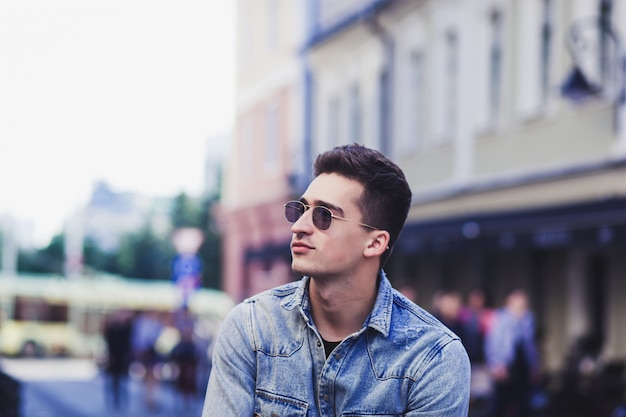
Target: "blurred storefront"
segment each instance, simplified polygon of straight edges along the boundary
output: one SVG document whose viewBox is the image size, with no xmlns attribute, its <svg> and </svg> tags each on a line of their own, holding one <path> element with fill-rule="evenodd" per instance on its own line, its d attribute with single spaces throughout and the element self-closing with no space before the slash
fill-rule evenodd
<svg viewBox="0 0 626 417">
<path fill-rule="evenodd" d="M 297 193 L 292 179 L 304 169 L 302 119 L 302 103 L 303 75 L 299 57 L 299 50 L 304 42 L 304 1 L 252 1 L 238 0 L 237 5 L 236 99 L 235 132 L 224 180 L 224 189 L 218 212 L 223 240 L 223 289 L 236 300 L 241 300 L 264 289 L 293 280 L 289 259 L 290 230 L 283 214 L 283 204 Z M 267 248 L 282 248 L 280 256 Z"/>
</svg>

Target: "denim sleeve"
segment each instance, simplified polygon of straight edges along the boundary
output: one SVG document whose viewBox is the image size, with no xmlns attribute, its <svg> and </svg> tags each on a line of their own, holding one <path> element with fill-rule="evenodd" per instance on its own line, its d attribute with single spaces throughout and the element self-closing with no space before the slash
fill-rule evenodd
<svg viewBox="0 0 626 417">
<path fill-rule="evenodd" d="M 236 306 L 227 316 L 222 325 L 214 348 L 212 368 L 206 393 L 202 417 L 236 417 L 253 416 L 256 373 L 256 365 L 255 355 L 250 338 L 249 304 L 244 303 Z"/>
<path fill-rule="evenodd" d="M 467 417 L 469 408 L 471 370 L 469 358 L 465 349 L 459 339 L 454 339 L 432 354 L 431 360 L 419 372 L 411 389 L 409 403 L 409 411 L 404 415 L 408 417 Z"/>
</svg>

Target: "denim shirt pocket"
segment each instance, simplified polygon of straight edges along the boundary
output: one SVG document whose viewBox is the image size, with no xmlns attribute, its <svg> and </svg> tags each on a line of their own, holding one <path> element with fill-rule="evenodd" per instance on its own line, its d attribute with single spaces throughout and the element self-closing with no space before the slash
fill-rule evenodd
<svg viewBox="0 0 626 417">
<path fill-rule="evenodd" d="M 308 403 L 297 399 L 281 395 L 271 393 L 261 390 L 256 390 L 255 400 L 254 415 L 261 417 L 305 417 L 309 408 Z"/>
</svg>

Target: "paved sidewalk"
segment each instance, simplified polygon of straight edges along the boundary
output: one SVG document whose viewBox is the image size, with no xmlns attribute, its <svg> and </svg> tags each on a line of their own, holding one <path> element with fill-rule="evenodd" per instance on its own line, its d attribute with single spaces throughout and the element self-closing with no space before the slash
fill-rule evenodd
<svg viewBox="0 0 626 417">
<path fill-rule="evenodd" d="M 105 375 L 90 361 L 65 360 L 1 360 L 0 367 L 7 373 L 21 381 L 21 417 L 108 417 L 112 416 L 127 417 L 200 417 L 203 400 L 200 394 L 189 404 L 185 405 L 170 383 L 161 383 L 156 391 L 158 407 L 154 410 L 150 410 L 144 405 L 145 392 L 141 381 L 129 377 L 127 385 L 127 400 L 121 410 L 114 410 L 111 399 L 107 395 Z"/>
</svg>

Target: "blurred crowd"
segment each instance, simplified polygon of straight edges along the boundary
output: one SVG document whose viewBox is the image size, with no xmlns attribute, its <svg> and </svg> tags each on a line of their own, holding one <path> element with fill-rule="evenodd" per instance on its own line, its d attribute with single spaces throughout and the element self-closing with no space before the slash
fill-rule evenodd
<svg viewBox="0 0 626 417">
<path fill-rule="evenodd" d="M 525 289 L 512 288 L 500 307 L 488 307 L 485 292 L 480 288 L 474 288 L 464 295 L 456 291 L 443 291 L 436 294 L 432 304 L 432 313 L 462 339 L 472 366 L 470 417 L 526 417 L 542 406 L 540 360 L 535 338 L 536 332 L 534 316 L 530 310 L 528 296 Z M 211 369 L 211 346 L 215 332 L 202 327 L 201 323 L 185 306 L 174 312 L 145 311 L 141 312 L 119 311 L 110 316 L 104 330 L 107 352 L 104 368 L 107 376 L 107 401 L 118 410 L 128 404 L 126 385 L 129 376 L 143 381 L 145 406 L 149 410 L 159 410 L 158 392 L 162 383 L 171 383 L 175 388 L 180 406 L 187 409 L 198 396 L 203 396 Z M 406 286 L 399 290 L 415 301 L 417 295 Z"/>
<path fill-rule="evenodd" d="M 474 288 L 464 294 L 454 290 L 435 293 L 430 312 L 462 339 L 472 366 L 469 417 L 522 417 L 556 415 L 579 416 L 595 415 L 596 406 L 591 407 L 600 397 L 583 397 L 576 390 L 564 391 L 561 400 L 545 387 L 548 376 L 542 373 L 540 353 L 537 341 L 537 327 L 534 315 L 530 309 L 528 293 L 522 288 L 510 288 L 500 305 L 493 305 L 487 302 L 486 292 L 481 288 Z M 164 383 L 174 386 L 180 408 L 187 409 L 194 403 L 202 402 L 211 370 L 212 343 L 218 330 L 211 324 L 198 319 L 186 307 L 173 312 L 144 311 L 140 312 L 118 311 L 108 317 L 103 336 L 107 345 L 107 354 L 102 364 L 107 376 L 106 393 L 107 402 L 116 409 L 124 409 L 129 403 L 127 388 L 128 377 L 141 380 L 143 384 L 144 402 L 147 410 L 159 410 L 159 391 Z M 409 286 L 398 285 L 398 289 L 412 300 L 417 301 L 417 293 Z M 626 406 L 615 407 L 613 403 L 603 407 L 612 410 L 611 416 L 626 415 Z M 553 406 L 556 400 L 565 401 L 566 406 Z M 614 414 L 621 410 L 624 414 Z"/>
<path fill-rule="evenodd" d="M 106 374 L 106 401 L 116 410 L 122 409 L 128 406 L 129 402 L 127 387 L 128 377 L 139 379 L 143 382 L 145 407 L 152 412 L 160 408 L 158 391 L 164 383 L 172 384 L 178 397 L 177 402 L 183 410 L 190 408 L 198 396 L 203 397 L 211 368 L 211 346 L 213 338 L 213 330 L 209 324 L 197 319 L 185 305 L 175 312 L 165 312 L 149 311 L 133 312 L 124 310 L 115 312 L 108 318 L 103 332 L 107 350 L 102 364 Z"/>
<path fill-rule="evenodd" d="M 493 307 L 488 306 L 485 291 L 481 288 L 473 288 L 465 294 L 455 291 L 442 291 L 435 294 L 432 304 L 432 313 L 449 328 L 460 337 L 467 351 L 472 367 L 470 416 L 499 417 L 523 417 L 533 415 L 532 413 L 543 406 L 546 400 L 542 389 L 539 351 L 536 342 L 536 329 L 535 318 L 529 308 L 528 294 L 523 288 L 512 288 L 507 294 L 504 302 L 501 306 Z M 416 299 L 415 293 L 401 286 L 400 291 L 412 299 Z"/>
</svg>

